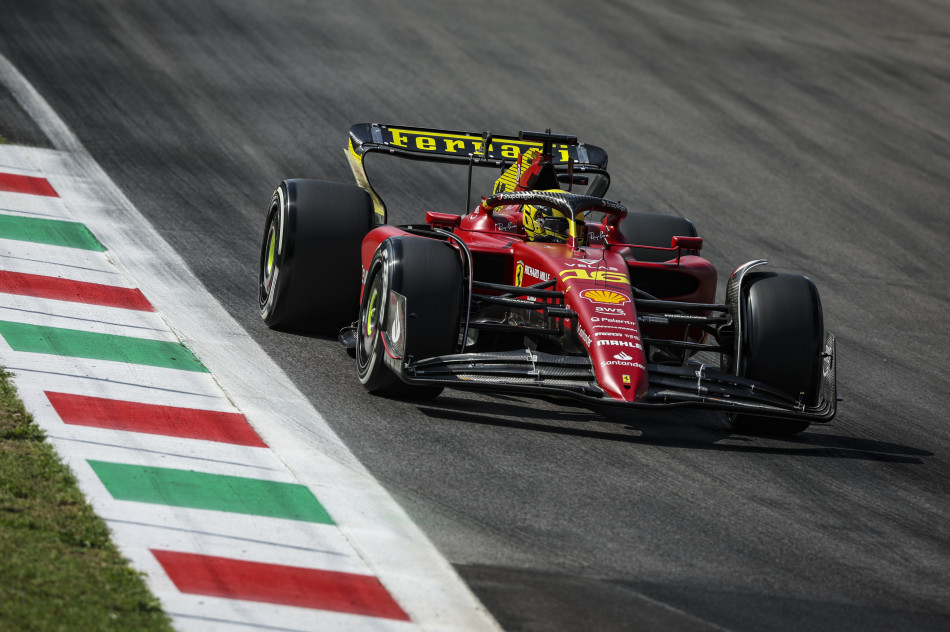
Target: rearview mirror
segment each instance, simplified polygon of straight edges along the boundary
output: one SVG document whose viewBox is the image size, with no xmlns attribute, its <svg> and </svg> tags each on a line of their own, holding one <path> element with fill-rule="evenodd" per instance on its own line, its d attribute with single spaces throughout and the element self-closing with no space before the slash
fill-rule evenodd
<svg viewBox="0 0 950 632">
<path fill-rule="evenodd" d="M 702 249 L 703 242 L 703 238 L 699 237 L 685 236 L 673 236 L 672 241 L 671 248 L 693 250 L 698 251 Z"/>
</svg>

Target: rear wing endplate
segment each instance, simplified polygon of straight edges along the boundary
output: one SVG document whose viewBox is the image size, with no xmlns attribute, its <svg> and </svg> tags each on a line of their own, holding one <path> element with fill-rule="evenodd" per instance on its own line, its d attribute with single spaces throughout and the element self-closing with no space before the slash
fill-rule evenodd
<svg viewBox="0 0 950 632">
<path fill-rule="evenodd" d="M 386 206 L 371 186 L 363 161 L 366 155 L 373 152 L 381 152 L 407 159 L 415 160 L 501 168 L 514 164 L 522 154 L 531 149 L 541 149 L 544 143 L 507 136 L 496 136 L 489 133 L 478 133 L 364 123 L 351 126 L 346 155 L 358 185 L 372 196 L 377 224 L 386 223 Z M 595 195 L 602 196 L 609 185 L 609 176 L 606 171 L 607 155 L 603 149 L 594 145 L 580 144 L 554 143 L 552 149 L 553 162 L 558 171 L 568 171 L 569 164 L 573 173 L 588 173 L 597 178 Z M 485 143 L 487 138 L 489 142 L 486 152 Z"/>
</svg>

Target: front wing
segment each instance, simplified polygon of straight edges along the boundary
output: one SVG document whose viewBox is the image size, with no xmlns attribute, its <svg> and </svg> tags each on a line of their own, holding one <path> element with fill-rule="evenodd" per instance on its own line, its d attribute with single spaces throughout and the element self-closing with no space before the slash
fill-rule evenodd
<svg viewBox="0 0 950 632">
<path fill-rule="evenodd" d="M 562 356 L 528 350 L 484 353 L 465 353 L 440 356 L 407 363 L 397 373 L 408 384 L 444 386 L 454 388 L 494 391 L 499 390 L 538 394 L 567 396 L 589 404 L 622 406 L 637 409 L 657 409 L 691 407 L 720 410 L 730 413 L 827 423 L 835 416 L 837 403 L 835 353 L 835 337 L 828 332 L 823 355 L 823 372 L 817 405 L 808 406 L 768 386 L 692 361 L 684 368 L 651 363 L 647 365 L 650 386 L 647 395 L 637 402 L 624 402 L 610 398 L 598 384 L 589 358 L 581 356 Z"/>
</svg>

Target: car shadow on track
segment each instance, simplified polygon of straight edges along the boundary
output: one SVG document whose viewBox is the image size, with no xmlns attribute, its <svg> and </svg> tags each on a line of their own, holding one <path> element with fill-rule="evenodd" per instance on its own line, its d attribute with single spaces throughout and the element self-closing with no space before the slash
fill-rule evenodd
<svg viewBox="0 0 950 632">
<path fill-rule="evenodd" d="M 932 457 L 934 453 L 910 446 L 834 433 L 832 425 L 814 425 L 805 432 L 786 437 L 759 436 L 737 433 L 731 427 L 724 414 L 711 411 L 684 410 L 675 413 L 631 412 L 614 409 L 592 410 L 567 404 L 563 401 L 550 398 L 523 399 L 519 397 L 495 394 L 476 399 L 445 394 L 435 400 L 419 405 L 418 410 L 429 418 L 441 420 L 556 434 L 599 440 L 672 448 L 789 456 L 864 460 L 889 463 L 922 464 L 925 457 Z"/>
</svg>

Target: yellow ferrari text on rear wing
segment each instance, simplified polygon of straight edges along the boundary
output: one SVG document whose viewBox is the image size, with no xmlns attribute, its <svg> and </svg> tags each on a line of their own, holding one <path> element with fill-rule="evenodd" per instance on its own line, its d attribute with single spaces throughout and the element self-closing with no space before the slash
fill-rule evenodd
<svg viewBox="0 0 950 632">
<path fill-rule="evenodd" d="M 351 126 L 349 133 L 349 144 L 346 154 L 357 183 L 369 193 L 373 200 L 377 224 L 386 223 L 386 206 L 374 190 L 366 173 L 364 159 L 371 152 L 384 153 L 413 160 L 462 164 L 471 166 L 504 168 L 518 162 L 522 155 L 532 150 L 543 150 L 545 143 L 508 136 L 496 136 L 489 132 L 477 133 L 364 123 Z M 607 153 L 600 147 L 578 143 L 575 137 L 562 136 L 563 142 L 551 142 L 549 148 L 552 161 L 558 171 L 592 175 L 593 182 L 587 193 L 602 197 L 609 185 L 609 176 L 606 171 Z"/>
</svg>

